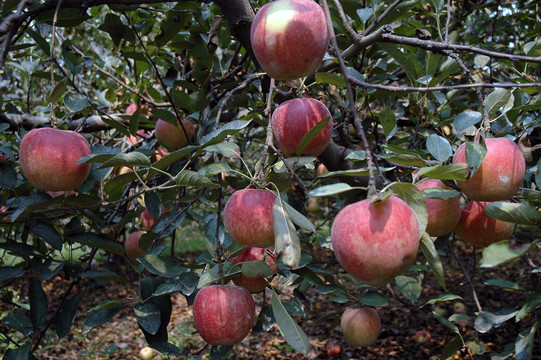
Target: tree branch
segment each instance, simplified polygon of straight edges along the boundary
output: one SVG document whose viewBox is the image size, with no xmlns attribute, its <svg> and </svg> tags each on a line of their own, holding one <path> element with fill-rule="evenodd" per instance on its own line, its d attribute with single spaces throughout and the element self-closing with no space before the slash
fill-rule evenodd
<svg viewBox="0 0 541 360">
<path fill-rule="evenodd" d="M 16 131 L 21 126 L 27 130 L 35 128 L 44 127 L 50 125 L 50 117 L 37 116 L 26 114 L 16 114 L 0 113 L 0 123 L 6 123 L 10 125 L 10 130 Z M 65 123 L 69 130 L 74 130 L 79 129 L 83 132 L 88 133 L 111 129 L 111 127 L 102 120 L 102 116 L 96 115 L 80 118 L 67 121 Z M 107 117 L 126 125 L 128 121 L 118 116 L 121 114 L 111 114 Z"/>
</svg>

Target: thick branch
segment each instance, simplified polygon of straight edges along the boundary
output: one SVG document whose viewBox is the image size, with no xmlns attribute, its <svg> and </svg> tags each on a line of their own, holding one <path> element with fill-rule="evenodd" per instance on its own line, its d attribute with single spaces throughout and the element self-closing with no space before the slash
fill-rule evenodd
<svg viewBox="0 0 541 360">
<path fill-rule="evenodd" d="M 14 114 L 0 113 L 0 123 L 5 123 L 9 124 L 11 130 L 15 130 L 21 126 L 28 130 L 29 129 L 44 127 L 50 125 L 50 117 L 37 116 L 26 114 Z M 103 121 L 101 116 L 97 115 L 92 115 L 94 116 L 85 117 L 68 121 L 64 123 L 68 126 L 68 129 L 73 130 L 79 129 L 83 132 L 88 133 L 111 129 L 111 127 Z M 108 117 L 113 120 L 123 123 L 127 123 L 127 121 L 114 114 L 108 115 Z"/>
</svg>

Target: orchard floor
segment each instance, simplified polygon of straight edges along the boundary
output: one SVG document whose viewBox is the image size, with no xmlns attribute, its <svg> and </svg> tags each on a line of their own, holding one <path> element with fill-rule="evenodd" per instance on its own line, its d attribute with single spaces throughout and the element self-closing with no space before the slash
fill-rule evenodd
<svg viewBox="0 0 541 360">
<path fill-rule="evenodd" d="M 297 318 L 297 322 L 308 335 L 312 348 L 308 356 L 297 353 L 286 343 L 276 326 L 266 333 L 251 334 L 233 349 L 230 359 L 440 359 L 444 346 L 455 337 L 454 333 L 435 319 L 431 305 L 421 306 L 429 300 L 444 292 L 431 273 L 423 279 L 423 291 L 419 299 L 413 305 L 394 289 L 395 295 L 388 286 L 377 290 L 389 300 L 389 306 L 377 307 L 382 323 L 382 332 L 377 342 L 369 348 L 355 348 L 343 342 L 341 332 L 336 320 L 345 307 L 332 301 L 312 288 L 307 291 L 305 305 L 310 304 L 305 310 L 307 319 Z M 53 332 L 49 332 L 36 355 L 41 359 L 139 359 L 139 350 L 146 345 L 131 308 L 126 307 L 110 321 L 86 334 L 82 334 L 83 324 L 86 316 L 84 311 L 106 300 L 121 299 L 131 297 L 136 298 L 137 280 L 133 272 L 130 282 L 109 288 L 96 288 L 86 294 L 85 307 L 78 314 L 71 332 L 60 342 Z M 484 310 L 495 311 L 505 306 L 519 307 L 525 300 L 524 295 L 482 284 L 488 279 L 499 278 L 514 281 L 529 289 L 539 285 L 534 284 L 538 279 L 531 278 L 526 263 L 520 260 L 494 270 L 476 268 L 475 275 L 476 290 Z M 182 296 L 177 294 L 173 298 L 174 307 L 169 328 L 169 341 L 181 349 L 184 355 L 171 359 L 189 359 L 191 355 L 199 354 L 204 358 L 208 358 L 208 349 L 194 328 L 191 309 Z M 484 354 L 473 355 L 465 351 L 456 353 L 454 359 L 490 359 L 493 354 L 503 351 L 505 345 L 514 341 L 524 325 L 516 324 L 513 319 L 485 334 L 476 333 L 470 320 L 458 325 L 460 332 L 466 343 L 477 337 L 487 348 Z M 465 303 L 467 313 L 474 318 L 476 309 L 471 290 L 454 258 L 448 256 L 443 258 L 449 293 L 460 295 Z M 65 290 L 68 283 L 58 277 L 51 287 L 45 289 L 51 297 L 49 301 L 49 309 L 58 303 L 58 299 Z M 470 270 L 474 266 L 471 248 L 457 240 L 454 247 L 465 268 Z M 320 261 L 321 266 L 336 272 L 341 272 L 329 250 L 322 249 L 314 257 Z M 533 359 L 541 360 L 541 342 L 539 332 L 536 336 Z M 426 331 L 429 335 L 424 343 L 415 340 L 417 331 Z M 453 314 L 453 300 L 440 305 L 449 315 Z M 255 295 L 258 311 L 263 301 L 263 295 Z M 538 250 L 534 260 L 538 265 L 541 260 Z M 356 288 L 351 283 L 350 291 L 355 294 Z M 531 326 L 535 320 L 530 318 L 526 322 Z M 154 359 L 163 359 L 156 351 Z M 126 268 L 126 273 L 134 271 Z"/>
</svg>

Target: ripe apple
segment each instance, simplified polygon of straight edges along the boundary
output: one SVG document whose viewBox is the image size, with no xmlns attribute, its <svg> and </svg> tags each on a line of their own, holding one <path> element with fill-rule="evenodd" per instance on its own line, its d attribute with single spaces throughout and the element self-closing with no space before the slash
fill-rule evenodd
<svg viewBox="0 0 541 360">
<path fill-rule="evenodd" d="M 353 346 L 369 346 L 376 342 L 381 330 L 381 324 L 379 314 L 375 309 L 364 307 L 365 308 L 353 309 L 347 309 L 342 315 L 340 324 L 345 340 Z"/>
<path fill-rule="evenodd" d="M 417 331 L 414 337 L 416 342 L 419 343 L 424 343 L 430 340 L 431 339 L 431 335 L 428 331 L 424 330 L 420 330 L 418 331 Z"/>
<path fill-rule="evenodd" d="M 208 343 L 212 345 L 223 345 L 227 346 L 236 344 L 243 340 L 249 333 L 253 325 L 255 317 L 255 303 L 249 291 L 243 287 L 228 285 L 211 285 L 203 288 L 198 292 L 194 300 L 193 307 L 193 314 L 195 326 L 202 338 Z"/>
<path fill-rule="evenodd" d="M 132 103 L 126 108 L 125 112 L 127 115 L 131 115 L 135 113 L 137 111 L 138 107 L 137 103 Z M 144 104 L 141 106 L 140 113 L 142 115 L 148 116 L 150 113 L 150 108 L 147 104 Z"/>
<path fill-rule="evenodd" d="M 152 360 L 154 356 L 153 349 L 149 347 L 145 347 L 141 349 L 139 353 L 140 357 L 141 360 Z"/>
<path fill-rule="evenodd" d="M 324 12 L 320 5 L 311 0 L 279 0 L 265 4 L 255 15 L 251 28 L 251 44 L 257 60 L 268 75 L 278 80 L 292 80 L 313 74 L 321 62 L 327 50 L 330 38 Z"/>
<path fill-rule="evenodd" d="M 127 115 L 131 115 L 135 113 L 137 111 L 138 107 L 137 103 L 132 103 L 126 108 L 125 112 Z"/>
<path fill-rule="evenodd" d="M 144 229 L 148 230 L 158 221 L 163 217 L 166 212 L 171 211 L 163 206 L 162 207 L 161 216 L 156 220 L 150 215 L 149 211 L 145 208 L 145 210 L 141 213 L 140 218 L 141 224 Z"/>
<path fill-rule="evenodd" d="M 327 344 L 326 349 L 327 357 L 332 358 L 330 357 L 334 357 L 340 355 L 341 351 L 341 347 L 340 344 L 333 342 L 331 342 Z"/>
<path fill-rule="evenodd" d="M 455 233 L 463 240 L 471 244 L 484 247 L 496 242 L 510 239 L 514 229 L 514 224 L 483 215 L 486 207 L 490 202 L 471 201 L 462 208 L 460 221 L 455 229 Z"/>
<path fill-rule="evenodd" d="M 76 189 L 83 184 L 90 172 L 91 164 L 76 164 L 79 159 L 91 154 L 91 149 L 86 139 L 77 132 L 50 128 L 40 128 L 32 130 L 25 135 L 19 147 L 19 159 L 23 173 L 30 183 L 40 190 L 49 191 L 67 191 Z"/>
<path fill-rule="evenodd" d="M 492 201 L 509 200 L 517 193 L 525 175 L 526 167 L 524 156 L 518 145 L 506 138 L 489 138 L 485 140 L 487 151 L 486 155 L 477 171 L 467 181 L 456 181 L 463 193 L 471 200 L 482 201 Z M 462 143 L 458 148 L 453 159 L 453 163 L 466 163 L 465 152 L 466 143 Z"/>
<path fill-rule="evenodd" d="M 247 245 L 255 247 L 264 248 L 274 245 L 273 217 L 272 210 L 276 195 L 270 191 L 259 189 L 245 189 L 234 192 L 227 202 L 224 209 L 223 215 L 223 219 L 225 227 L 233 239 L 238 243 L 242 245 Z"/>
<path fill-rule="evenodd" d="M 271 121 L 273 130 L 274 141 L 276 145 L 287 157 L 295 154 L 297 147 L 304 136 L 318 123 L 331 116 L 330 112 L 322 102 L 312 98 L 296 98 L 284 102 L 277 107 L 272 115 Z M 302 154 L 309 156 L 316 156 L 320 155 L 330 142 L 332 135 L 332 119 L 327 124 L 304 149 Z"/>
<path fill-rule="evenodd" d="M 230 261 L 242 267 L 242 263 L 261 260 L 266 261 L 273 271 L 277 270 L 274 256 L 268 253 L 266 249 L 248 246 L 246 246 L 241 254 L 230 259 Z M 257 277 L 248 277 L 242 274 L 232 280 L 238 286 L 244 287 L 252 293 L 257 293 L 263 291 L 267 285 L 267 281 L 264 277 L 260 275 Z M 267 258 L 265 260 L 265 254 Z"/>
<path fill-rule="evenodd" d="M 357 279 L 369 285 L 382 286 L 386 284 L 396 276 L 406 272 L 415 261 L 419 246 L 420 235 L 418 221 L 412 209 L 402 200 L 394 195 L 384 200 L 373 203 L 366 199 L 347 206 L 338 213 L 332 225 L 331 232 L 331 238 L 334 252 L 338 261 L 347 272 Z"/>
<path fill-rule="evenodd" d="M 460 219 L 461 210 L 460 205 L 460 195 L 445 200 L 439 199 L 425 199 L 428 212 L 428 222 L 426 231 L 430 236 L 435 237 L 442 236 L 447 234 L 454 230 Z M 438 188 L 448 190 L 452 189 L 436 179 L 428 179 L 417 184 L 417 188 L 420 190 L 428 188 Z"/>
<path fill-rule="evenodd" d="M 142 231 L 138 231 L 130 234 L 127 238 L 124 244 L 127 256 L 133 261 L 135 262 L 137 258 L 144 256 L 147 251 L 142 249 L 139 244 L 139 240 L 144 233 L 146 232 Z"/>
<path fill-rule="evenodd" d="M 156 124 L 155 129 L 155 135 L 158 142 L 167 149 L 171 151 L 187 146 L 193 138 L 195 131 L 194 125 L 186 119 L 182 120 L 182 124 L 187 132 L 185 133 L 177 120 L 177 126 L 176 126 L 166 121 L 159 119 Z"/>
<path fill-rule="evenodd" d="M 324 174 L 329 173 L 329 171 L 326 166 L 322 163 L 320 163 L 317 167 L 317 175 L 320 176 Z"/>
</svg>

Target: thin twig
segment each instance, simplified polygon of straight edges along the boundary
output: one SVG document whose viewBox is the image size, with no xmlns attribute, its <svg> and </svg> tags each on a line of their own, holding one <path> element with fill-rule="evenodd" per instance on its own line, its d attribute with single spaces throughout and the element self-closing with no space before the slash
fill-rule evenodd
<svg viewBox="0 0 541 360">
<path fill-rule="evenodd" d="M 268 118 L 268 122 L 266 132 L 266 138 L 265 142 L 262 156 L 257 170 L 254 176 L 254 180 L 264 185 L 266 184 L 264 169 L 264 164 L 266 160 L 269 150 L 271 144 L 273 144 L 273 139 L 272 120 L 271 122 L 272 114 L 272 95 L 275 89 L 275 79 L 271 77 L 269 91 L 267 101 L 267 105 L 265 110 L 265 114 Z"/>
<path fill-rule="evenodd" d="M 391 4 L 375 21 L 368 26 L 362 34 L 364 36 L 365 36 L 374 30 L 377 25 L 383 21 L 388 14 L 402 2 L 402 0 L 397 0 Z"/>
<path fill-rule="evenodd" d="M 376 193 L 376 186 L 374 170 L 374 162 L 371 150 L 363 128 L 362 123 L 358 115 L 355 105 L 355 94 L 351 85 L 349 73 L 346 68 L 344 61 L 341 55 L 340 50 L 337 44 L 331 17 L 327 2 L 326 0 L 321 0 L 326 17 L 331 40 L 331 44 L 333 48 L 343 75 L 345 79 L 348 94 L 349 104 L 349 109 L 357 132 L 361 138 L 365 151 L 369 173 L 368 194 L 372 195 Z"/>
<path fill-rule="evenodd" d="M 471 288 L 474 301 L 479 312 L 481 312 L 482 308 L 480 303 L 476 292 L 475 287 L 462 262 L 458 256 L 454 251 L 450 242 L 447 245 L 449 250 L 459 265 L 464 276 L 470 287 Z"/>
</svg>

